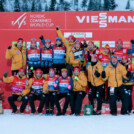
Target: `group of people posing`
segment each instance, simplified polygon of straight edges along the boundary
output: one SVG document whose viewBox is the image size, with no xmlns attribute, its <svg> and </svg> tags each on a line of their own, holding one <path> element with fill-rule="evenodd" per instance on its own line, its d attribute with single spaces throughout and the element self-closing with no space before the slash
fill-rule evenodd
<svg viewBox="0 0 134 134">
<path fill-rule="evenodd" d="M 55 27 L 58 35 L 56 39 L 56 44 L 51 46 L 51 40 L 46 39 L 42 36 L 40 37 L 43 47 L 41 48 L 37 46 L 37 41 L 35 38 L 31 39 L 31 44 L 29 48 L 23 47 L 23 39 L 21 38 L 17 39 L 17 44 L 13 47 L 9 46 L 6 52 L 6 59 L 12 59 L 12 76 L 8 78 L 8 74 L 6 71 L 3 75 L 3 81 L 7 83 L 12 83 L 11 89 L 13 94 L 8 97 L 8 101 L 11 107 L 12 107 L 13 113 L 17 113 L 17 107 L 14 102 L 17 101 L 22 101 L 20 109 L 20 113 L 23 113 L 29 100 L 32 115 L 36 113 L 41 114 L 45 103 L 46 115 L 54 115 L 54 104 L 56 105 L 57 111 L 57 115 L 65 115 L 69 104 L 70 104 L 71 108 L 71 115 L 75 114 L 77 116 L 81 115 L 82 102 L 87 93 L 88 95 L 89 102 L 94 108 L 94 99 L 98 100 L 97 101 L 97 110 L 92 112 L 95 115 L 101 115 L 102 102 L 105 98 L 109 101 L 110 107 L 110 113 L 113 115 L 117 115 L 117 107 L 116 102 L 119 97 L 122 102 L 121 114 L 125 115 L 130 113 L 132 109 L 132 96 L 131 96 L 134 80 L 133 72 L 134 68 L 134 65 L 131 60 L 127 57 L 134 52 L 134 40 L 131 40 L 132 45 L 132 49 L 124 49 L 122 40 L 118 40 L 116 43 L 118 47 L 113 50 L 112 51 L 107 43 L 102 50 L 96 47 L 93 41 L 88 41 L 88 44 L 84 39 L 83 43 L 72 35 L 65 39 L 59 27 Z M 39 106 L 37 112 L 34 103 L 35 99 L 40 101 Z M 59 101 L 63 98 L 65 98 L 63 109 L 62 110 Z M 107 98 L 105 95 L 105 88 L 107 91 Z"/>
</svg>

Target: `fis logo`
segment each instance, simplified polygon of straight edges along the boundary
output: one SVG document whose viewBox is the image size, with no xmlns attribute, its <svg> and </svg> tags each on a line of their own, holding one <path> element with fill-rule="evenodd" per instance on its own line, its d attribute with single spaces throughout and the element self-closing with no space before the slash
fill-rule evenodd
<svg viewBox="0 0 134 134">
<path fill-rule="evenodd" d="M 26 13 L 22 14 L 16 21 L 12 21 L 11 23 L 13 26 L 18 25 L 18 28 L 21 28 L 22 25 L 26 25 L 26 16 L 27 18 Z"/>
</svg>

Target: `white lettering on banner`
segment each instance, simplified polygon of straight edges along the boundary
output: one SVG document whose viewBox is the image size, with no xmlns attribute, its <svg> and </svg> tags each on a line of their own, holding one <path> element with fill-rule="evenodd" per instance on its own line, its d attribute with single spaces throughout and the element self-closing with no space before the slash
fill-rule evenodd
<svg viewBox="0 0 134 134">
<path fill-rule="evenodd" d="M 75 38 L 84 38 L 84 37 L 86 33 L 86 38 L 92 38 L 93 34 L 92 36 L 92 32 L 64 32 L 64 37 L 67 38 L 68 38 L 70 34 L 71 35 L 75 36 Z"/>
<path fill-rule="evenodd" d="M 115 46 L 115 41 L 102 41 L 102 47 L 103 47 L 107 44 L 112 48 L 116 47 Z"/>
<path fill-rule="evenodd" d="M 108 23 L 134 23 L 134 16 L 108 16 L 107 13 L 99 13 L 99 15 L 97 16 L 85 16 L 79 17 L 81 16 L 76 16 L 77 21 L 82 24 L 86 22 L 87 23 L 99 23 L 99 27 L 102 28 L 103 27 L 104 28 L 108 27 Z"/>
<path fill-rule="evenodd" d="M 22 14 L 16 21 L 11 21 L 11 23 L 14 27 L 17 23 L 18 24 L 18 28 L 21 28 L 22 25 L 30 24 L 28 25 L 33 28 L 34 27 L 41 27 L 42 28 L 43 27 L 50 28 L 54 26 L 54 22 L 53 24 L 52 19 L 48 18 L 45 17 L 44 13 L 42 14 L 37 14 L 31 15 L 33 14 L 29 15 L 29 18 L 27 20 L 29 22 L 26 23 L 27 14 L 28 13 L 26 13 Z"/>
</svg>

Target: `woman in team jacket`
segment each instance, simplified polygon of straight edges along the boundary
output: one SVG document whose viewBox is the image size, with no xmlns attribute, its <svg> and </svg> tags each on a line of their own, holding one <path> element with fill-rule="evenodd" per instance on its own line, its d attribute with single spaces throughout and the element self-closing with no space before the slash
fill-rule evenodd
<svg viewBox="0 0 134 134">
<path fill-rule="evenodd" d="M 134 77 L 132 76 L 128 79 L 124 79 L 123 81 L 126 89 L 127 89 L 129 97 L 129 101 L 128 104 L 129 102 L 128 107 L 128 112 L 130 113 L 132 109 L 132 95 L 133 85 L 134 79 L 133 81 Z M 128 56 L 127 55 L 123 55 L 122 57 L 121 64 L 126 67 L 127 71 L 128 71 L 132 72 L 134 69 L 134 64 L 130 61 L 128 61 Z M 132 73 L 131 75 L 133 75 Z"/>
<path fill-rule="evenodd" d="M 57 93 L 58 90 L 55 90 L 54 85 L 56 81 L 59 76 L 55 74 L 55 68 L 49 68 L 49 75 L 48 73 L 45 77 L 48 82 L 48 92 L 46 98 L 46 114 L 44 115 L 53 115 L 54 109 L 54 102 L 57 108 L 58 113 L 61 113 L 61 109 L 59 103 Z M 49 108 L 50 106 L 50 110 Z"/>
<path fill-rule="evenodd" d="M 67 75 L 67 70 L 68 69 L 64 68 L 61 70 L 61 74 L 63 74 L 58 78 L 57 79 L 55 85 L 54 84 L 55 89 L 58 89 L 58 98 L 59 100 L 63 98 L 65 98 L 65 102 L 63 108 L 63 112 L 61 113 L 57 112 L 59 113 L 56 115 L 61 115 L 61 114 L 65 115 L 66 113 L 66 111 L 68 107 L 68 105 L 70 101 L 70 93 L 73 89 L 73 81 L 71 77 Z"/>
<path fill-rule="evenodd" d="M 22 104 L 20 108 L 20 113 L 23 113 L 25 109 L 28 102 L 28 98 L 27 95 L 30 91 L 28 87 L 27 88 L 28 84 L 28 79 L 26 77 L 25 73 L 25 69 L 21 68 L 16 76 L 7 77 L 8 73 L 6 71 L 3 76 L 3 81 L 7 83 L 12 83 L 11 89 L 12 91 L 12 95 L 11 95 L 8 97 L 8 101 L 13 110 L 12 113 L 16 113 L 17 111 L 17 107 L 14 103 L 14 101 L 22 101 Z"/>
<path fill-rule="evenodd" d="M 87 79 L 83 71 L 80 71 L 80 67 L 79 66 L 75 66 L 77 67 L 74 67 L 73 82 L 73 93 L 72 91 L 70 100 L 71 110 L 71 114 L 75 114 L 77 116 L 81 115 L 80 112 L 81 112 L 82 102 L 86 94 L 87 80 Z"/>
</svg>

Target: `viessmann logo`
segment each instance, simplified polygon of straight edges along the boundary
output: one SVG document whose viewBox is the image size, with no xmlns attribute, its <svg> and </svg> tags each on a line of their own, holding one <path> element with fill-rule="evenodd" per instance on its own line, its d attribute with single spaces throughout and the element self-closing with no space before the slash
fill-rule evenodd
<svg viewBox="0 0 134 134">
<path fill-rule="evenodd" d="M 26 13 L 23 14 L 18 18 L 14 21 L 11 22 L 11 23 L 13 26 L 18 25 L 18 28 L 21 28 L 22 25 L 26 25 L 26 16 L 27 18 Z"/>
<path fill-rule="evenodd" d="M 82 24 L 85 23 L 99 23 L 99 27 L 101 28 L 105 28 L 108 27 L 109 22 L 110 23 L 125 23 L 123 24 L 130 23 L 134 23 L 134 16 L 108 16 L 107 13 L 99 13 L 99 15 L 97 16 L 85 16 L 79 17 L 81 16 L 76 16 L 77 21 Z"/>
</svg>

